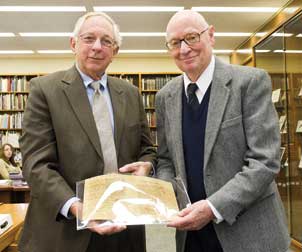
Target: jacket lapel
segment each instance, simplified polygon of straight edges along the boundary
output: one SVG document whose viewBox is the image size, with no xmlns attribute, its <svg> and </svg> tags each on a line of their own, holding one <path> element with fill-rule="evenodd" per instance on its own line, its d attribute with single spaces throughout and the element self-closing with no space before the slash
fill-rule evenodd
<svg viewBox="0 0 302 252">
<path fill-rule="evenodd" d="M 168 95 L 166 102 L 166 117 L 168 118 L 169 124 L 171 127 L 171 132 L 169 133 L 175 140 L 174 142 L 173 140 L 176 159 L 176 170 L 177 170 L 176 174 L 179 174 L 187 187 L 186 177 L 186 173 L 185 166 L 183 149 L 182 130 L 182 101 L 183 79 L 183 75 L 174 80 L 173 88 Z"/>
<path fill-rule="evenodd" d="M 219 59 L 215 58 L 215 68 L 214 73 L 211 90 L 208 112 L 206 128 L 205 139 L 204 167 L 206 170 L 209 159 L 211 153 L 221 124 L 224 113 L 229 97 L 229 90 L 227 86 L 231 79 L 231 74 L 226 64 L 222 63 Z"/>
<path fill-rule="evenodd" d="M 62 81 L 66 85 L 63 85 L 63 89 L 70 104 L 83 129 L 86 133 L 92 145 L 101 158 L 103 158 L 101 151 L 101 147 L 97 130 L 93 115 L 86 92 L 85 87 L 81 78 L 75 66 L 67 71 Z"/>
<path fill-rule="evenodd" d="M 110 93 L 114 116 L 114 137 L 116 148 L 117 158 L 119 155 L 119 150 L 121 138 L 124 126 L 125 118 L 126 104 L 126 100 L 124 90 L 123 90 L 121 85 L 115 81 L 113 77 L 108 76 L 108 85 Z"/>
</svg>

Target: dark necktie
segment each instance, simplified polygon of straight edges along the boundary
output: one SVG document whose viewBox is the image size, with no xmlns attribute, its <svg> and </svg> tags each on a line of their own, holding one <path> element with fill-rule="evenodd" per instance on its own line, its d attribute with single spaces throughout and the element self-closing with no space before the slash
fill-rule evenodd
<svg viewBox="0 0 302 252">
<path fill-rule="evenodd" d="M 197 84 L 195 83 L 190 83 L 187 88 L 188 102 L 189 106 L 195 110 L 199 107 L 199 103 L 198 99 L 196 95 L 196 91 L 198 88 Z"/>
</svg>

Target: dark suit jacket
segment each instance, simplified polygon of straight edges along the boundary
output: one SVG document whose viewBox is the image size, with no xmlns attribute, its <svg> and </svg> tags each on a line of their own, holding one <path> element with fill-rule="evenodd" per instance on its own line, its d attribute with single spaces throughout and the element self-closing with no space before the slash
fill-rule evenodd
<svg viewBox="0 0 302 252">
<path fill-rule="evenodd" d="M 204 185 L 209 200 L 223 217 L 224 221 L 214 227 L 224 252 L 285 252 L 290 244 L 283 206 L 274 179 L 280 168 L 280 138 L 277 114 L 271 101 L 271 84 L 269 76 L 264 71 L 259 69 L 225 64 L 216 58 L 207 117 L 205 139 L 204 164 L 204 181 L 200 181 Z M 186 185 L 186 173 L 183 150 L 182 129 L 182 101 L 183 77 L 180 76 L 171 81 L 157 93 L 156 104 L 158 139 L 158 163 L 157 174 L 159 178 L 171 180 L 176 176 L 180 176 Z M 177 232 L 177 252 L 183 252 L 185 241 L 185 232 Z"/>
<path fill-rule="evenodd" d="M 68 220 L 60 215 L 60 210 L 68 199 L 75 196 L 76 182 L 93 176 L 102 175 L 104 166 L 102 152 L 94 119 L 83 82 L 76 68 L 73 67 L 67 71 L 62 71 L 38 78 L 32 79 L 30 85 L 30 92 L 23 122 L 23 134 L 20 140 L 21 151 L 23 156 L 23 169 L 24 175 L 31 188 L 31 199 L 25 221 L 24 229 L 20 244 L 20 251 L 25 252 L 64 252 L 68 251 L 79 252 L 86 251 L 92 233 L 88 230 L 76 231 L 76 219 Z M 135 161 L 155 161 L 155 152 L 150 139 L 150 134 L 140 94 L 136 87 L 120 79 L 108 77 L 108 85 L 112 101 L 115 124 L 115 142 L 119 167 Z M 126 242 L 137 242 L 137 238 L 129 235 Z M 118 238 L 113 240 L 114 244 L 119 242 Z M 132 235 L 136 236 L 136 229 Z M 125 232 L 131 233 L 128 228 Z"/>
</svg>

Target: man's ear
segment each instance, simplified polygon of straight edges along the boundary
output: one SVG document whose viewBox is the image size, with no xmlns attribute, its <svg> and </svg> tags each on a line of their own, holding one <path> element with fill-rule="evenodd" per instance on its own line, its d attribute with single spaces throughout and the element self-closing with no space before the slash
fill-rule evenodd
<svg viewBox="0 0 302 252">
<path fill-rule="evenodd" d="M 208 31 L 210 39 L 211 45 L 213 48 L 215 44 L 215 36 L 214 38 L 215 29 L 213 25 L 210 25 L 209 27 L 209 31 Z"/>
<path fill-rule="evenodd" d="M 117 45 L 113 50 L 113 54 L 114 56 L 118 54 L 119 48 Z"/>
<path fill-rule="evenodd" d="M 70 47 L 74 54 L 75 52 L 76 54 L 76 38 L 72 37 L 70 39 Z"/>
</svg>

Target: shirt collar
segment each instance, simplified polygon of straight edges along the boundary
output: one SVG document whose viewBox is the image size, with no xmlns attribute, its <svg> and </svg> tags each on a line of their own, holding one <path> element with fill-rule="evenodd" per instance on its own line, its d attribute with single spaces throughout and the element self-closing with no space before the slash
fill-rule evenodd
<svg viewBox="0 0 302 252">
<path fill-rule="evenodd" d="M 213 56 L 212 55 L 210 63 L 205 70 L 199 77 L 195 83 L 196 83 L 199 89 L 202 93 L 203 94 L 205 94 L 213 79 L 215 64 L 215 57 Z M 187 97 L 187 88 L 190 83 L 192 83 L 192 82 L 189 78 L 186 73 L 183 73 L 184 77 L 184 81 L 185 93 Z"/>
<path fill-rule="evenodd" d="M 81 77 L 86 88 L 88 88 L 89 84 L 91 84 L 94 80 L 90 77 L 84 73 L 80 70 L 77 64 L 76 63 L 76 68 L 78 71 Z M 101 77 L 100 82 L 104 88 L 105 90 L 107 87 L 107 81 L 108 77 L 106 73 L 104 73 Z"/>
</svg>

